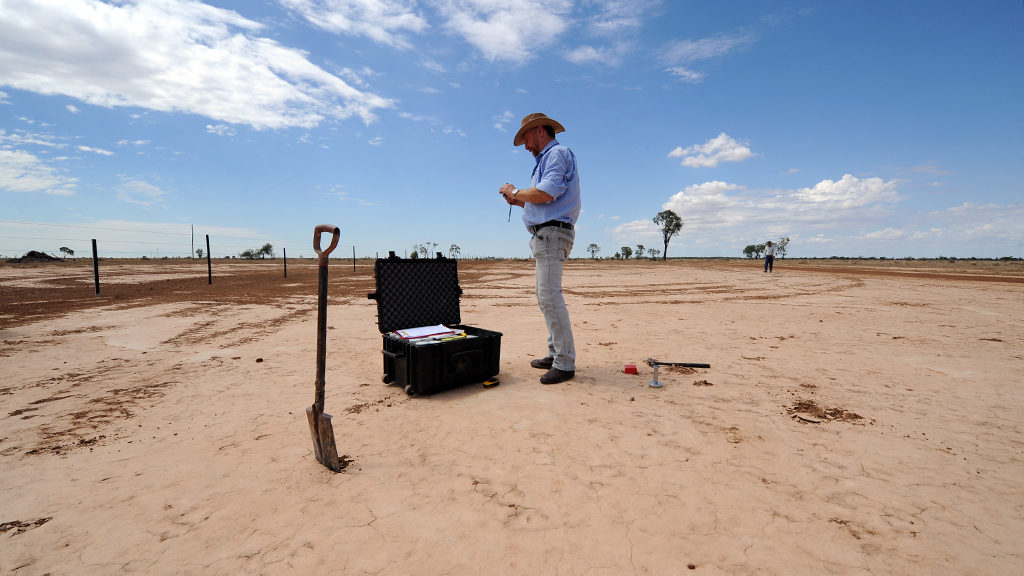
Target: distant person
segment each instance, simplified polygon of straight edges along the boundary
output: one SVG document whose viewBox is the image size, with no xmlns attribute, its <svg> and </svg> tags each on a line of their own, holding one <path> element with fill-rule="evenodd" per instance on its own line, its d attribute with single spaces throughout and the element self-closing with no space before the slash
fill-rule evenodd
<svg viewBox="0 0 1024 576">
<path fill-rule="evenodd" d="M 529 188 L 520 189 L 507 183 L 500 187 L 499 192 L 509 204 L 524 207 L 522 221 L 531 235 L 530 246 L 535 259 L 536 281 L 536 296 L 547 326 L 547 353 L 543 358 L 531 360 L 531 367 L 548 370 L 539 380 L 544 384 L 554 384 L 574 378 L 576 356 L 571 324 L 562 289 L 563 268 L 573 246 L 575 235 L 574 227 L 581 209 L 580 183 L 576 160 L 572 151 L 555 140 L 555 134 L 565 130 L 561 124 L 541 113 L 524 116 L 519 130 L 514 138 L 514 146 L 522 145 L 536 157 Z"/>
<path fill-rule="evenodd" d="M 766 243 L 765 253 L 764 272 L 772 272 L 773 268 L 773 264 L 776 251 L 775 245 L 770 241 Z"/>
</svg>

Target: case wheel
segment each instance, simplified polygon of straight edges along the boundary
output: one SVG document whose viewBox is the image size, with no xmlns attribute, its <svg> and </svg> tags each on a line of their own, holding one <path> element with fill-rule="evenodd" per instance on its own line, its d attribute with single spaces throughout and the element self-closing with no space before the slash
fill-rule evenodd
<svg viewBox="0 0 1024 576">
<path fill-rule="evenodd" d="M 416 393 L 411 384 L 407 384 L 404 388 L 405 391 L 408 396 L 414 396 L 417 394 Z"/>
</svg>

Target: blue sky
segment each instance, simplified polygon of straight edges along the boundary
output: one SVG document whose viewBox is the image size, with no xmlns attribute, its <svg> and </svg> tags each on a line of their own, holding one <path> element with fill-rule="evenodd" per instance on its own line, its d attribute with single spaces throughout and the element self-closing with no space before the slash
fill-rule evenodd
<svg viewBox="0 0 1024 576">
<path fill-rule="evenodd" d="M 503 182 L 527 185 L 534 159 L 511 142 L 524 114 L 543 111 L 567 127 L 558 139 L 576 151 L 584 196 L 573 256 L 585 257 L 592 242 L 608 257 L 624 245 L 662 248 L 653 217 L 666 207 L 679 213 L 685 227 L 669 246 L 669 256 L 741 256 L 746 245 L 789 236 L 789 256 L 980 257 L 1024 256 L 1024 6 L 1020 0 L 808 2 L 623 0 L 302 0 L 194 1 L 0 0 L 0 256 L 67 246 L 88 256 L 92 237 L 106 256 L 182 256 L 209 233 L 215 257 L 270 243 L 292 256 L 311 256 L 313 226 L 325 222 L 342 228 L 341 255 L 371 256 L 428 242 L 445 252 L 455 243 L 463 256 L 528 257 L 528 233 L 496 192 Z"/>
</svg>

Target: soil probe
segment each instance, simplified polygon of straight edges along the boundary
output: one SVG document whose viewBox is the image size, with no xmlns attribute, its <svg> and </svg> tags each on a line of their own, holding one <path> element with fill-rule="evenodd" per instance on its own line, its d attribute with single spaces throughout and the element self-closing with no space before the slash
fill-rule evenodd
<svg viewBox="0 0 1024 576">
<path fill-rule="evenodd" d="M 318 290 L 317 343 L 317 359 L 314 404 L 306 410 L 317 460 L 326 467 L 337 473 L 343 469 L 338 456 L 331 415 L 324 413 L 327 316 L 328 263 L 330 254 L 337 245 L 340 237 L 340 228 L 332 225 L 319 225 L 315 227 L 313 247 L 318 256 L 319 275 Z M 320 245 L 321 233 L 328 232 L 332 234 L 331 245 L 325 250 L 321 250 Z"/>
<path fill-rule="evenodd" d="M 659 388 L 663 386 L 658 380 L 658 366 L 673 366 L 693 368 L 710 368 L 710 364 L 704 363 L 684 363 L 662 362 L 656 360 L 652 358 L 648 358 L 647 363 L 653 367 L 653 375 L 652 379 L 649 383 L 649 387 Z"/>
</svg>

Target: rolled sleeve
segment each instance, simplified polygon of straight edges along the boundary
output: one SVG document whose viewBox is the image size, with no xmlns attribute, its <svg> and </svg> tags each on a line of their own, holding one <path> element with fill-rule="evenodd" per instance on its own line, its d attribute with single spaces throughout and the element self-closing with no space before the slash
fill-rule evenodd
<svg viewBox="0 0 1024 576">
<path fill-rule="evenodd" d="M 541 177 L 535 186 L 556 200 L 566 192 L 571 174 L 574 172 L 573 159 L 566 148 L 555 148 L 545 155 L 541 172 Z"/>
</svg>

